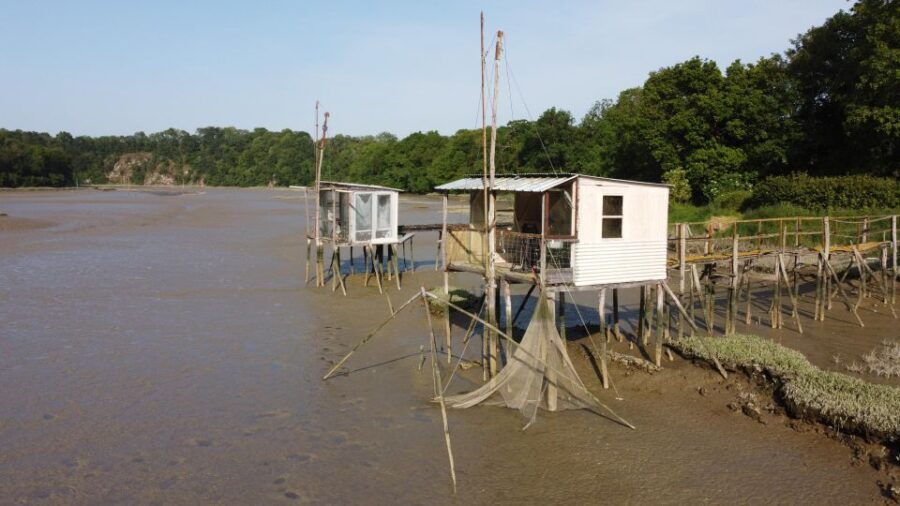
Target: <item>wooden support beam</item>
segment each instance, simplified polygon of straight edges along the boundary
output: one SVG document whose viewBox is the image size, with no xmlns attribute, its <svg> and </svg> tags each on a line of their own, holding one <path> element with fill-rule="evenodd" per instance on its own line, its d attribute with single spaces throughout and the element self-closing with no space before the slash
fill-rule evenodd
<svg viewBox="0 0 900 506">
<path fill-rule="evenodd" d="M 600 339 L 601 343 L 600 356 L 600 367 L 602 384 L 604 389 L 609 389 L 609 376 L 607 364 L 608 346 L 609 336 L 607 330 L 605 318 L 605 302 L 606 288 L 600 288 L 598 295 L 598 309 L 600 324 Z"/>
<path fill-rule="evenodd" d="M 824 265 L 829 274 L 837 286 L 838 292 L 842 297 L 848 308 L 853 314 L 861 327 L 865 326 L 859 315 L 856 308 L 850 303 L 849 298 L 841 285 L 836 273 L 827 258 L 823 258 Z"/>
<path fill-rule="evenodd" d="M 803 332 L 802 326 L 799 317 L 799 309 L 797 300 L 792 290 L 789 287 L 788 292 L 792 305 L 792 316 L 795 320 L 799 333 L 802 334 Z M 787 281 L 788 276 L 783 257 L 783 254 L 779 253 L 777 258 L 778 262 L 777 268 L 781 271 L 783 278 Z"/>
<path fill-rule="evenodd" d="M 612 309 L 613 313 L 613 332 L 619 342 L 623 342 L 624 337 L 620 329 L 619 318 L 619 305 L 618 288 L 612 288 L 613 300 L 613 305 Z"/>
<path fill-rule="evenodd" d="M 683 223 L 678 225 L 679 235 L 678 251 L 679 273 L 679 290 L 678 295 L 683 301 L 684 297 L 686 276 L 686 246 L 687 234 L 688 226 Z M 684 316 L 679 313 L 677 327 L 677 336 L 680 340 L 684 334 Z"/>
<path fill-rule="evenodd" d="M 664 338 L 664 314 L 663 307 L 664 295 L 661 283 L 656 285 L 654 289 L 656 293 L 656 312 L 657 320 L 656 324 L 654 362 L 657 367 L 661 366 L 662 347 Z"/>
</svg>

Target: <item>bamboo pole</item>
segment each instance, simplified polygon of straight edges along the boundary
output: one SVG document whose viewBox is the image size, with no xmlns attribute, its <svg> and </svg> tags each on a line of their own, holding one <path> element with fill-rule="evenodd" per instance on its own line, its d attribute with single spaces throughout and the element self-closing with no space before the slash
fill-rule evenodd
<svg viewBox="0 0 900 506">
<path fill-rule="evenodd" d="M 443 392 L 443 385 L 438 369 L 436 351 L 436 340 L 431 319 L 431 315 L 426 296 L 424 287 L 421 287 L 421 295 L 423 299 L 427 322 L 430 333 L 431 343 L 432 367 L 432 371 L 435 388 L 435 394 L 438 400 L 441 410 L 444 437 L 446 445 L 450 467 L 450 471 L 454 494 L 456 494 L 457 484 L 454 461 L 450 438 L 446 408 Z"/>
<path fill-rule="evenodd" d="M 392 253 L 394 274 L 396 279 L 396 285 L 398 290 L 401 290 L 401 282 L 399 266 L 399 259 L 396 244 L 391 244 L 387 246 Z"/>
<path fill-rule="evenodd" d="M 823 259 L 824 264 L 829 274 L 835 282 L 838 292 L 842 297 L 849 310 L 853 313 L 858 322 L 861 327 L 864 327 L 863 321 L 860 318 L 856 308 L 850 303 L 849 298 L 841 285 L 836 273 L 830 263 L 829 259 Z"/>
<path fill-rule="evenodd" d="M 687 316 L 687 313 L 682 305 L 666 282 L 662 282 L 661 285 L 676 307 L 682 315 Z M 712 357 L 714 364 L 721 375 L 727 380 L 728 375 L 718 359 L 708 348 L 702 337 L 700 337 L 699 341 L 706 350 L 709 356 Z M 699 332 L 699 330 L 696 326 L 695 322 L 689 318 L 687 320 L 689 324 L 695 332 Z"/>
<path fill-rule="evenodd" d="M 510 284 L 508 280 L 502 280 L 502 289 L 504 300 L 504 316 L 506 332 L 509 335 L 513 335 L 512 302 Z M 509 358 L 511 351 L 507 347 L 506 351 L 507 359 Z"/>
<path fill-rule="evenodd" d="M 417 293 L 403 304 L 394 312 L 371 331 L 362 339 L 348 351 L 348 352 L 338 363 L 334 365 L 322 379 L 323 381 L 326 380 L 349 359 L 352 354 L 363 345 L 370 341 L 376 334 L 399 314 L 404 309 L 417 299 L 421 297 L 421 293 Z"/>
<path fill-rule="evenodd" d="M 792 315 L 795 320 L 799 333 L 803 334 L 802 326 L 799 317 L 799 309 L 797 301 L 792 290 L 789 287 L 788 292 L 792 305 Z M 788 276 L 783 258 L 783 254 L 779 253 L 778 256 L 778 265 L 775 267 L 780 268 L 783 277 L 787 280 Z"/>
</svg>

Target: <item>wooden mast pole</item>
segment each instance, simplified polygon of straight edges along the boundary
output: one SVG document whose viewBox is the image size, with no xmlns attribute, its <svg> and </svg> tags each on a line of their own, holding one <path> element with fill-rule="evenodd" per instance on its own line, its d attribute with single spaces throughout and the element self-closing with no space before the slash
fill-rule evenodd
<svg viewBox="0 0 900 506">
<path fill-rule="evenodd" d="M 489 163 L 488 202 L 489 209 L 488 213 L 487 230 L 488 248 L 486 254 L 487 258 L 486 262 L 487 266 L 486 274 L 487 280 L 488 321 L 496 326 L 496 302 L 497 286 L 494 259 L 494 254 L 496 247 L 495 225 L 496 225 L 495 199 L 493 192 L 496 164 L 497 117 L 499 90 L 499 82 L 500 62 L 502 51 L 503 32 L 498 30 L 496 44 L 494 68 L 494 87 L 492 101 L 492 119 Z M 491 331 L 490 348 L 491 370 L 492 376 L 498 372 L 499 346 L 499 337 Z"/>
<path fill-rule="evenodd" d="M 319 153 L 319 101 L 317 100 L 315 106 L 315 137 L 313 141 L 314 151 L 314 171 L 315 179 L 314 183 L 315 193 L 315 208 L 314 239 L 316 250 L 316 270 L 315 274 L 316 282 L 316 287 L 321 286 L 322 280 L 321 280 L 319 264 L 321 252 L 320 227 L 320 176 Z"/>
</svg>

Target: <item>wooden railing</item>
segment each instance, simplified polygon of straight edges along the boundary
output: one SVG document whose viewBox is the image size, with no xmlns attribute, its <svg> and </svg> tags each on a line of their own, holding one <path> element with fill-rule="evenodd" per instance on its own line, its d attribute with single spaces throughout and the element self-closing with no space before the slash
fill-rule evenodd
<svg viewBox="0 0 900 506">
<path fill-rule="evenodd" d="M 840 217 L 800 217 L 742 220 L 730 220 L 724 219 L 701 222 L 671 224 L 669 228 L 669 248 L 670 256 L 678 257 L 682 248 L 687 261 L 731 257 L 736 251 L 740 255 L 747 255 L 804 250 L 827 251 L 855 248 L 864 249 L 883 244 L 891 244 L 896 251 L 897 235 L 897 215 L 882 216 Z"/>
</svg>

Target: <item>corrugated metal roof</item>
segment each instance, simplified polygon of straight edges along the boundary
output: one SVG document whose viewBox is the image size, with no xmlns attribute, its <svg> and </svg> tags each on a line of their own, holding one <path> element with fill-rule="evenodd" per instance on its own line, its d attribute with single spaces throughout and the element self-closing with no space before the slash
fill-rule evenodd
<svg viewBox="0 0 900 506">
<path fill-rule="evenodd" d="M 320 181 L 320 188 L 327 188 L 331 187 L 338 188 L 343 188 L 355 190 L 374 190 L 389 191 L 402 192 L 402 190 L 394 188 L 376 185 L 363 184 L 327 181 Z"/>
<path fill-rule="evenodd" d="M 557 176 L 536 175 L 504 176 L 495 177 L 493 187 L 494 191 L 529 192 L 543 192 L 575 179 L 577 175 L 564 174 Z M 435 187 L 436 191 L 475 191 L 484 189 L 484 183 L 481 177 L 467 177 Z"/>
</svg>

